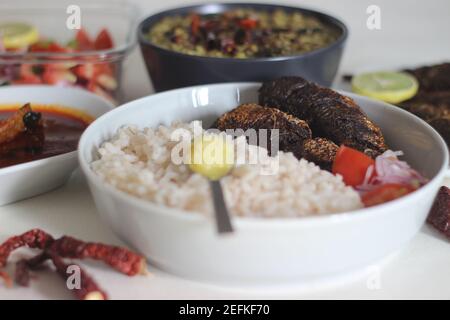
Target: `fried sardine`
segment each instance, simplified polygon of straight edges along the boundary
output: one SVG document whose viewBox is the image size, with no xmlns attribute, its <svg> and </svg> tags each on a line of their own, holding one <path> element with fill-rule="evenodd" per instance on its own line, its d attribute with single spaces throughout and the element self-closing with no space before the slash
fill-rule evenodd
<svg viewBox="0 0 450 320">
<path fill-rule="evenodd" d="M 286 152 L 293 152 L 296 157 L 301 157 L 299 145 L 303 145 L 303 141 L 312 137 L 311 130 L 306 122 L 276 109 L 262 107 L 256 104 L 244 104 L 224 114 L 214 123 L 212 127 L 224 131 L 228 129 L 241 129 L 245 132 L 249 129 L 253 129 L 257 131 L 261 129 L 271 130 L 272 129 L 278 129 L 279 141 L 279 149 Z M 268 140 L 265 145 L 270 153 L 271 147 L 270 130 L 267 133 Z M 261 140 L 257 143 L 261 146 Z"/>
<path fill-rule="evenodd" d="M 279 149 L 285 152 L 292 152 L 298 159 L 303 158 L 314 162 L 322 168 L 330 171 L 338 146 L 326 139 L 322 138 L 313 139 L 311 130 L 306 122 L 293 116 L 274 108 L 269 108 L 254 104 L 244 104 L 224 114 L 211 126 L 225 132 L 228 129 L 241 129 L 245 131 L 249 129 L 254 129 L 258 131 L 261 129 L 278 129 L 279 145 Z M 268 149 L 270 155 L 271 147 L 270 140 L 264 145 Z M 267 137 L 271 136 L 269 131 Z M 260 140 L 257 144 L 261 145 Z"/>
<path fill-rule="evenodd" d="M 359 150 L 371 156 L 375 157 L 387 150 L 384 138 L 379 127 L 372 122 L 352 99 L 344 96 L 330 89 L 319 86 L 300 77 L 284 77 L 264 83 L 259 91 L 259 104 L 269 107 L 273 107 L 304 120 L 308 123 L 315 137 L 321 137 L 332 141 L 338 145 L 342 144 Z"/>
</svg>

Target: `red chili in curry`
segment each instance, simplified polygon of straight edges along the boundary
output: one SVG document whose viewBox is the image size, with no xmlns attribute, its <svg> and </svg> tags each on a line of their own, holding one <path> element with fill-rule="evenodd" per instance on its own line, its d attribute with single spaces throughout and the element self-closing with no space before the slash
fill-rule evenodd
<svg viewBox="0 0 450 320">
<path fill-rule="evenodd" d="M 74 151 L 76 150 L 80 136 L 92 120 L 90 116 L 75 110 L 63 107 L 46 105 L 32 105 L 28 104 L 19 109 L 17 106 L 0 106 L 0 168 L 46 158 Z"/>
</svg>

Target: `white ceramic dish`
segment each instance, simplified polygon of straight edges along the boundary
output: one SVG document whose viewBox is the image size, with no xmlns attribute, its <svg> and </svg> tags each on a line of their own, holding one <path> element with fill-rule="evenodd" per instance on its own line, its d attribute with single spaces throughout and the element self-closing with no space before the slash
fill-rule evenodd
<svg viewBox="0 0 450 320">
<path fill-rule="evenodd" d="M 80 140 L 79 157 L 81 167 L 86 176 L 97 207 L 101 216 L 120 237 L 147 256 L 150 262 L 170 272 L 193 279 L 233 284 L 245 283 L 249 284 L 278 283 L 322 279 L 352 271 L 371 264 L 401 248 L 416 234 L 424 222 L 434 197 L 444 178 L 448 164 L 448 150 L 442 138 L 428 125 L 418 118 L 396 107 L 349 93 L 373 120 L 380 125 L 389 145 L 395 150 L 403 150 L 409 163 L 431 179 L 429 183 L 417 191 L 400 199 L 371 208 L 328 216 L 288 219 L 234 218 L 235 234 L 227 237 L 218 237 L 213 222 L 201 216 L 155 205 L 117 190 L 106 184 L 90 170 L 90 164 L 99 145 L 114 134 L 118 128 L 126 124 L 133 124 L 143 127 L 169 123 L 174 120 L 190 121 L 196 119 L 204 120 L 204 125 L 209 125 L 218 116 L 242 103 L 257 101 L 258 84 L 246 84 L 232 83 L 179 89 L 154 95 L 131 102 L 101 117 L 87 129 Z"/>
<path fill-rule="evenodd" d="M 0 205 L 6 204 L 40 194 L 56 188 L 65 183 L 78 164 L 76 151 L 65 154 L 0 169 L 0 179 L 1 183 L 0 194 Z M 79 89 L 44 86 L 9 86 L 0 88 L 0 105 L 7 104 L 20 104 L 29 102 L 39 104 L 55 104 L 64 106 L 83 111 L 95 118 L 112 109 L 113 105 L 105 99 L 96 96 L 90 93 Z"/>
</svg>

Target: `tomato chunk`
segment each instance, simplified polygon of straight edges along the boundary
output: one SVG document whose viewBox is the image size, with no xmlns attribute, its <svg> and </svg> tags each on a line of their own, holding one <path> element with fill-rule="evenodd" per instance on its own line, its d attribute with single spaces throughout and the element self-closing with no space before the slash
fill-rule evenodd
<svg viewBox="0 0 450 320">
<path fill-rule="evenodd" d="M 399 198 L 416 190 L 417 189 L 410 185 L 398 184 L 384 184 L 373 190 L 368 192 L 362 196 L 362 201 L 366 207 L 368 207 L 380 204 Z"/>
<path fill-rule="evenodd" d="M 90 50 L 94 49 L 94 44 L 92 40 L 90 38 L 88 34 L 84 29 L 79 29 L 81 30 L 78 30 L 75 37 L 77 44 L 77 49 L 81 51 Z"/>
<path fill-rule="evenodd" d="M 113 41 L 111 36 L 107 30 L 106 29 L 102 29 L 97 36 L 94 43 L 94 48 L 97 50 L 105 50 L 113 48 Z"/>
<path fill-rule="evenodd" d="M 49 52 L 64 53 L 68 51 L 68 49 L 63 47 L 55 42 L 53 42 L 49 44 L 48 49 Z"/>
<path fill-rule="evenodd" d="M 370 166 L 375 164 L 375 161 L 373 159 L 361 152 L 352 148 L 342 145 L 337 152 L 336 157 L 333 163 L 332 170 L 332 174 L 340 174 L 343 178 L 344 184 L 355 187 L 363 183 L 367 171 Z"/>
</svg>

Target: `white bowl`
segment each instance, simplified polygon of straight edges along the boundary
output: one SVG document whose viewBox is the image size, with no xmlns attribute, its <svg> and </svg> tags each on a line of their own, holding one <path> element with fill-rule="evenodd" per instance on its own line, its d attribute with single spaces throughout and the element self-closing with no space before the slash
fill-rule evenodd
<svg viewBox="0 0 450 320">
<path fill-rule="evenodd" d="M 133 124 L 141 127 L 169 124 L 174 120 L 190 121 L 196 119 L 204 120 L 204 125 L 209 125 L 220 115 L 242 103 L 257 101 L 258 84 L 231 83 L 178 89 L 146 97 L 129 103 L 99 118 L 83 134 L 79 147 L 79 159 L 81 167 L 86 176 L 100 215 L 120 237 L 146 256 L 150 262 L 165 270 L 187 278 L 232 284 L 242 283 L 255 284 L 316 280 L 352 271 L 371 264 L 404 246 L 418 231 L 423 224 L 437 191 L 443 180 L 448 164 L 448 150 L 442 138 L 422 120 L 396 107 L 348 93 L 365 110 L 370 118 L 380 125 L 390 147 L 395 150 L 403 150 L 409 163 L 432 180 L 416 192 L 399 199 L 382 205 L 356 211 L 317 217 L 264 219 L 250 218 L 234 218 L 236 231 L 232 236 L 219 237 L 212 221 L 200 215 L 167 208 L 134 197 L 105 184 L 89 167 L 96 154 L 96 148 L 105 140 L 111 138 L 118 128 L 124 125 Z"/>
<path fill-rule="evenodd" d="M 16 165 L 0 169 L 0 179 L 1 183 L 0 194 L 0 205 L 6 204 L 47 192 L 60 186 L 65 183 L 78 164 L 76 151 L 69 153 Z M 114 107 L 111 103 L 106 100 L 88 92 L 78 89 L 47 86 L 7 86 L 0 88 L 0 105 L 9 104 L 23 104 L 29 102 L 39 104 L 55 104 L 73 108 L 83 111 L 95 118 L 110 110 Z"/>
</svg>

